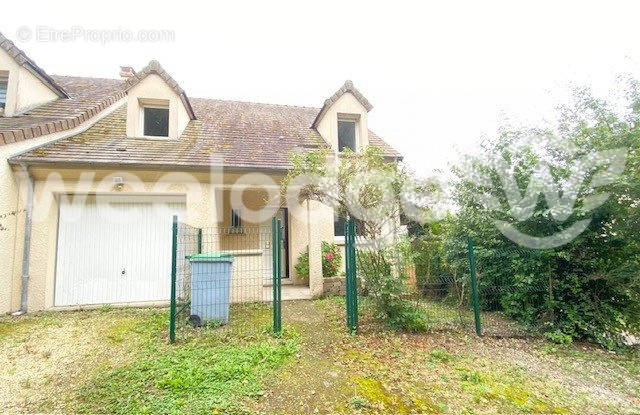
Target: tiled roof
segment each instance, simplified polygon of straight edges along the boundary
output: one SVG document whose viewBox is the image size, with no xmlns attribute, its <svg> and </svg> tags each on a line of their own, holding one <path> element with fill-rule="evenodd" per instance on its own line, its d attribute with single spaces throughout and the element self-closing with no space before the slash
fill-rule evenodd
<svg viewBox="0 0 640 415">
<path fill-rule="evenodd" d="M 68 97 L 44 104 L 21 115 L 9 117 L 0 117 L 0 145 L 7 144 L 73 128 L 93 117 L 125 95 L 125 85 L 122 80 L 63 76 L 54 76 L 50 77 L 67 92 Z"/>
<path fill-rule="evenodd" d="M 66 98 L 68 95 L 64 88 L 60 85 L 42 69 L 20 49 L 11 41 L 5 37 L 1 32 L 0 34 L 0 47 L 4 50 L 15 60 L 18 65 L 20 65 L 26 69 L 39 79 L 61 98 Z"/>
<path fill-rule="evenodd" d="M 285 169 L 290 168 L 289 155 L 291 151 L 300 151 L 327 145 L 318 132 L 310 127 L 320 109 L 315 108 L 191 98 L 191 102 L 197 119 L 191 121 L 179 139 L 169 140 L 126 138 L 126 108 L 121 108 L 98 122 L 86 131 L 70 138 L 44 145 L 11 159 L 11 163 L 27 163 L 34 164 L 47 163 L 101 166 L 115 166 L 181 168 L 203 169 L 211 166 L 213 156 L 224 166 L 230 168 L 244 168 Z M 401 157 L 398 153 L 375 134 L 370 131 L 370 144 L 382 147 L 384 154 L 390 157 Z"/>
</svg>

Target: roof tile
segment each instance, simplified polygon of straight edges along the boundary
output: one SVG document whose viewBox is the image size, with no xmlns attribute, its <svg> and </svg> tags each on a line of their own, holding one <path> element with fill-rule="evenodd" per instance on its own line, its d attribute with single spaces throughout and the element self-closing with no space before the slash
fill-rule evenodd
<svg viewBox="0 0 640 415">
<path fill-rule="evenodd" d="M 282 170 L 290 168 L 289 154 L 294 151 L 306 151 L 328 145 L 310 125 L 320 110 L 315 108 L 205 99 L 191 99 L 197 119 L 190 122 L 180 138 L 163 140 L 126 138 L 126 107 L 120 108 L 84 132 L 70 138 L 50 143 L 12 158 L 10 163 L 44 163 L 94 165 L 205 169 L 212 165 L 212 157 L 216 157 L 223 166 L 233 168 L 270 169 Z M 370 143 L 381 147 L 386 156 L 399 157 L 398 153 L 370 130 Z"/>
</svg>

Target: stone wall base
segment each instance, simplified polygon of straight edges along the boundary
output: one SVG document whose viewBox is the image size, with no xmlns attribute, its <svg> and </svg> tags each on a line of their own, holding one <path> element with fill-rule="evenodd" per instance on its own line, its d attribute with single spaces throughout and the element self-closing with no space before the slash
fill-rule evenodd
<svg viewBox="0 0 640 415">
<path fill-rule="evenodd" d="M 337 295 L 345 295 L 345 278 L 341 277 L 332 277 L 330 278 L 323 278 L 323 294 L 326 295 L 334 294 Z"/>
</svg>

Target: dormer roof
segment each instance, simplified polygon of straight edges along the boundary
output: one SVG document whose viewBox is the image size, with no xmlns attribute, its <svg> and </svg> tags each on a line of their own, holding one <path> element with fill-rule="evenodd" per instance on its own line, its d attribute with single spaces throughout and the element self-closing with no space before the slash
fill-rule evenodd
<svg viewBox="0 0 640 415">
<path fill-rule="evenodd" d="M 7 54 L 13 58 L 17 64 L 25 68 L 56 94 L 59 98 L 69 98 L 67 92 L 50 76 L 20 49 L 11 41 L 5 37 L 1 32 L 0 34 L 0 48 L 7 52 Z"/>
<path fill-rule="evenodd" d="M 193 108 L 184 90 L 179 85 L 162 67 L 157 60 L 152 60 L 147 66 L 140 71 L 136 73 L 125 81 L 125 87 L 127 92 L 138 84 L 150 74 L 156 74 L 179 96 L 191 120 L 195 120 L 196 118 Z"/>
<path fill-rule="evenodd" d="M 372 104 L 355 88 L 351 80 L 346 80 L 343 86 L 339 89 L 329 98 L 325 101 L 323 106 L 318 114 L 314 120 L 311 127 L 315 129 L 325 114 L 332 105 L 337 102 L 340 97 L 346 93 L 351 93 L 366 110 L 368 112 L 373 108 Z"/>
</svg>

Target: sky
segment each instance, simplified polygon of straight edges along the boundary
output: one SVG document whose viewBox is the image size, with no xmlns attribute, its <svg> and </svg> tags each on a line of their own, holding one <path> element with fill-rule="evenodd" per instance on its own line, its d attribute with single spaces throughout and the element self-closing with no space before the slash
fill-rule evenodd
<svg viewBox="0 0 640 415">
<path fill-rule="evenodd" d="M 21 2 L 4 3 L 0 31 L 25 51 L 35 62 L 51 74 L 117 78 L 121 64 L 140 69 L 156 58 L 190 96 L 319 107 L 349 78 L 374 106 L 369 115 L 369 127 L 402 153 L 408 165 L 421 175 L 443 168 L 462 151 L 472 151 L 482 137 L 491 135 L 506 120 L 513 124 L 535 125 L 553 118 L 553 107 L 567 100 L 570 85 L 589 85 L 599 95 L 607 96 L 619 74 L 628 72 L 640 78 L 640 30 L 636 19 L 640 12 L 640 2 L 506 1 L 386 2 L 364 1 L 281 2 L 275 1 L 192 2 L 185 0 L 174 3 L 112 0 L 93 10 L 87 2 Z M 151 42 L 134 38 L 140 34 L 169 33 L 162 40 Z M 130 33 L 134 39 L 123 39 Z"/>
</svg>

